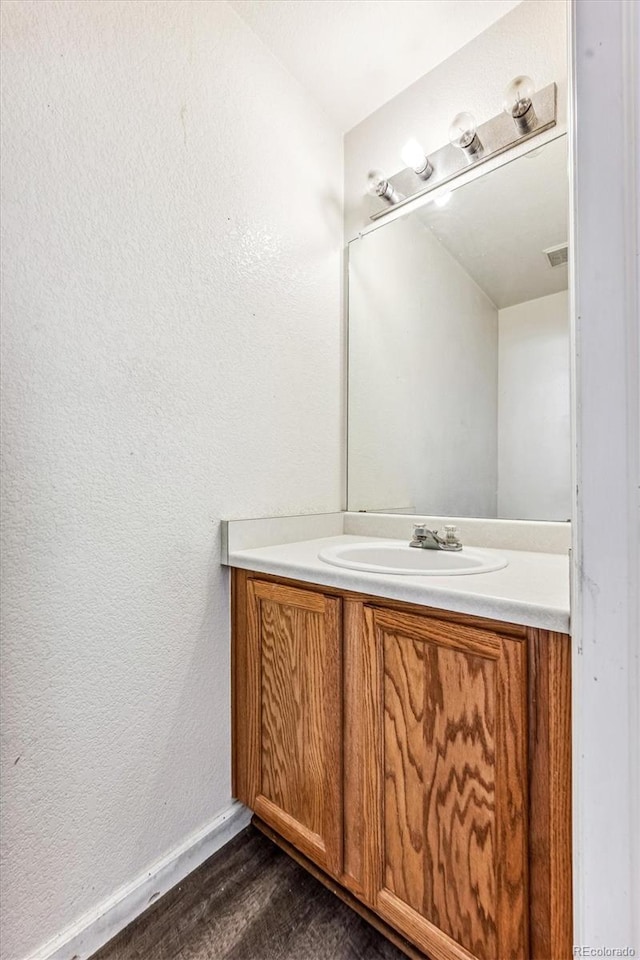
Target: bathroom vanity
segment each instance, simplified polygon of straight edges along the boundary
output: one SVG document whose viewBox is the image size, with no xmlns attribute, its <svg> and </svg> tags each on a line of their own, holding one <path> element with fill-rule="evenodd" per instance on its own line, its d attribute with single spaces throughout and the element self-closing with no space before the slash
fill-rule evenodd
<svg viewBox="0 0 640 960">
<path fill-rule="evenodd" d="M 262 522 L 263 527 L 233 529 L 225 560 L 233 570 L 234 795 L 254 811 L 256 824 L 383 930 L 410 956 L 446 960 L 567 960 L 572 956 L 569 577 L 568 562 L 571 481 L 566 138 L 560 137 L 438 195 L 404 204 L 387 221 L 379 210 L 374 223 L 349 241 L 347 504 L 345 515 Z M 452 521 L 460 525 L 462 551 L 451 528 Z M 421 187 L 410 170 L 408 186 Z"/>
<path fill-rule="evenodd" d="M 448 960 L 565 959 L 572 953 L 570 765 L 570 642 L 568 634 L 568 601 L 557 597 L 560 570 L 566 574 L 566 556 L 505 550 L 489 551 L 508 559 L 506 568 L 472 576 L 392 577 L 333 567 L 317 558 L 320 550 L 359 538 L 346 536 L 231 552 L 228 561 L 232 566 L 234 795 L 254 811 L 256 825 L 389 935 L 409 956 Z"/>
</svg>

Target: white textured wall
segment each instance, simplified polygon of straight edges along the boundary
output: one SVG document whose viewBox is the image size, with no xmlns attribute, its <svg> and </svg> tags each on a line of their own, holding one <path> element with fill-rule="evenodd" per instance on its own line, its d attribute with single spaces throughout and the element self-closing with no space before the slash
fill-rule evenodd
<svg viewBox="0 0 640 960">
<path fill-rule="evenodd" d="M 571 516 L 570 346 L 569 304 L 567 290 L 502 309 L 498 313 L 499 344 L 498 457 L 498 517 L 521 519 L 568 520 Z"/>
<path fill-rule="evenodd" d="M 498 311 L 488 297 L 422 222 L 417 213 L 383 226 L 350 244 L 349 302 L 350 318 L 348 485 L 349 510 L 379 510 L 411 507 L 416 514 L 496 517 L 497 467 L 497 407 Z"/>
<path fill-rule="evenodd" d="M 392 175 L 404 167 L 399 151 L 410 137 L 417 137 L 429 154 L 448 143 L 448 131 L 452 118 L 462 110 L 472 112 L 480 124 L 501 111 L 504 88 L 513 77 L 523 73 L 531 76 L 539 89 L 555 80 L 559 88 L 558 127 L 548 135 L 553 136 L 566 127 L 567 57 L 566 21 L 567 7 L 565 0 L 524 0 L 518 6 L 401 93 L 386 103 L 345 135 L 345 219 L 347 240 L 354 237 L 360 229 L 369 224 L 369 213 L 376 202 L 365 195 L 366 179 L 369 170 L 377 168 Z M 490 160 L 485 169 L 495 164 Z M 502 156 L 495 163 L 505 162 Z M 509 159 L 517 154 L 511 151 Z"/>
<path fill-rule="evenodd" d="M 341 138 L 225 2 L 178 0 L 7 0 L 2 4 L 4 79 L 4 368 L 3 372 L 4 510 L 3 676 L 6 711 L 3 726 L 3 959 L 20 960 L 215 817 L 230 801 L 228 588 L 218 561 L 219 517 L 338 509 L 341 505 L 341 394 L 340 349 Z"/>
<path fill-rule="evenodd" d="M 340 0 L 231 0 L 231 5 L 336 121 L 344 132 L 450 55 L 517 4 L 518 0 L 408 0 Z"/>
</svg>

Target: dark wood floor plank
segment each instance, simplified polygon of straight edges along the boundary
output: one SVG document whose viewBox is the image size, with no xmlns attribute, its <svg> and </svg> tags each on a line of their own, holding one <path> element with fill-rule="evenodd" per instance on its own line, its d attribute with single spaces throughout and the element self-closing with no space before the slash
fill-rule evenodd
<svg viewBox="0 0 640 960">
<path fill-rule="evenodd" d="M 148 910 L 95 955 L 93 960 L 407 960 L 399 950 L 253 827 L 249 827 L 174 889 L 150 906 Z"/>
</svg>

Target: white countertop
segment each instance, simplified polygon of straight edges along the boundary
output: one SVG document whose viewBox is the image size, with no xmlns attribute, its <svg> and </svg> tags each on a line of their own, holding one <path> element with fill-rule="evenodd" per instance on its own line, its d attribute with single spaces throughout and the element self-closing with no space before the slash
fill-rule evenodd
<svg viewBox="0 0 640 960">
<path fill-rule="evenodd" d="M 330 565 L 317 557 L 321 549 L 333 544 L 384 541 L 384 538 L 342 535 L 228 552 L 229 566 L 357 592 L 564 633 L 569 633 L 569 564 L 568 555 L 500 549 L 485 551 L 505 557 L 509 564 L 499 571 L 461 576 L 411 576 L 360 572 Z"/>
</svg>

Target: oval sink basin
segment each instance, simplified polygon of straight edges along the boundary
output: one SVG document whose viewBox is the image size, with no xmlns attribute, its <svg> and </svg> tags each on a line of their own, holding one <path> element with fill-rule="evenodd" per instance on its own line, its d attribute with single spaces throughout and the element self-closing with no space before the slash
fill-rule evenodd
<svg viewBox="0 0 640 960">
<path fill-rule="evenodd" d="M 508 561 L 495 553 L 476 548 L 464 548 L 459 552 L 416 548 L 409 547 L 405 541 L 390 541 L 383 542 L 338 544 L 321 550 L 318 555 L 319 559 L 335 566 L 366 572 L 388 574 L 420 576 L 444 576 L 478 574 L 499 570 L 507 566 Z"/>
</svg>

